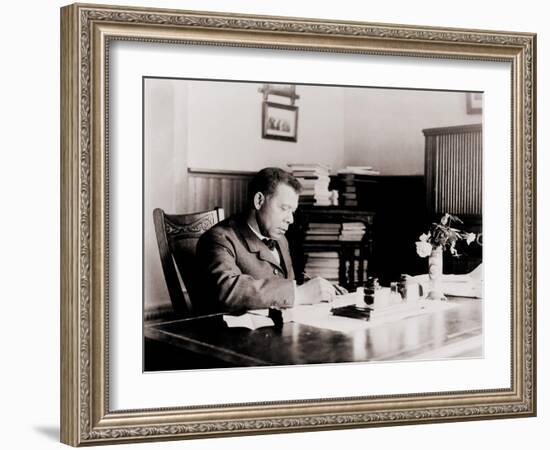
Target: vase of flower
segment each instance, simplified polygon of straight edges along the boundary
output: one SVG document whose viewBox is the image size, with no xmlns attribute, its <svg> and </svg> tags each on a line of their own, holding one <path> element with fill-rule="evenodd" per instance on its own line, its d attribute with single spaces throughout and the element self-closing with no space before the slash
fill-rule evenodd
<svg viewBox="0 0 550 450">
<path fill-rule="evenodd" d="M 429 256 L 428 261 L 429 271 L 428 269 L 429 279 L 429 291 L 426 298 L 429 300 L 447 300 L 443 292 L 442 282 L 443 268 L 443 246 L 438 246 L 433 248 Z"/>
<path fill-rule="evenodd" d="M 427 299 L 436 300 L 446 300 L 443 291 L 442 280 L 443 282 L 443 251 L 448 249 L 454 257 L 460 256 L 457 251 L 456 244 L 458 240 L 464 240 L 468 245 L 475 240 L 476 234 L 461 231 L 454 227 L 453 224 L 462 224 L 462 221 L 457 217 L 447 213 L 442 216 L 439 223 L 432 223 L 430 230 L 426 233 L 421 235 L 416 243 L 417 254 L 421 257 L 428 257 L 428 271 L 430 284 Z"/>
</svg>

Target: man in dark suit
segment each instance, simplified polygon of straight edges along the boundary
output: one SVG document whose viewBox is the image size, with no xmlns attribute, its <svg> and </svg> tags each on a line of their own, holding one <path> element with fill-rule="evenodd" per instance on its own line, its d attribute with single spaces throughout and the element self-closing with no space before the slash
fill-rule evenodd
<svg viewBox="0 0 550 450">
<path fill-rule="evenodd" d="M 200 239 L 197 246 L 197 254 L 209 300 L 213 302 L 208 309 L 212 310 L 239 311 L 249 309 L 273 307 L 282 308 L 330 300 L 335 294 L 335 288 L 327 281 L 321 278 L 314 278 L 300 286 L 296 285 L 288 244 L 285 235 L 289 225 L 293 223 L 293 215 L 298 205 L 298 199 L 301 186 L 298 180 L 289 173 L 279 168 L 264 168 L 254 176 L 249 186 L 248 208 L 243 214 L 231 217 L 219 223 L 206 232 Z"/>
</svg>

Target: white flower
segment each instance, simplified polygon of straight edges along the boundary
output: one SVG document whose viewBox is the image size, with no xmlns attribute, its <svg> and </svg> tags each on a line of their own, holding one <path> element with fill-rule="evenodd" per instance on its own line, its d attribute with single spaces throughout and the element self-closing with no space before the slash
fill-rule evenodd
<svg viewBox="0 0 550 450">
<path fill-rule="evenodd" d="M 417 242 L 416 243 L 416 248 L 417 254 L 421 257 L 426 257 L 430 255 L 432 251 L 432 245 L 429 243 L 425 241 L 419 241 Z"/>
<path fill-rule="evenodd" d="M 476 238 L 476 237 L 475 233 L 468 233 L 465 238 L 468 245 L 472 243 Z"/>
<path fill-rule="evenodd" d="M 420 242 L 427 242 L 430 236 L 429 232 L 428 234 L 423 233 L 425 234 L 422 234 L 419 238 Z"/>
<path fill-rule="evenodd" d="M 458 256 L 458 253 L 455 247 L 456 242 L 452 242 L 450 247 L 450 251 L 453 256 Z"/>
</svg>

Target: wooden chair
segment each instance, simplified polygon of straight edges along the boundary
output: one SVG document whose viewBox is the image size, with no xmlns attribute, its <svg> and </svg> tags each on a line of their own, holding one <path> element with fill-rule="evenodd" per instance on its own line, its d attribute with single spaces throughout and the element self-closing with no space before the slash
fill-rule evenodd
<svg viewBox="0 0 550 450">
<path fill-rule="evenodd" d="M 224 210 L 218 207 L 213 210 L 181 215 L 168 215 L 161 208 L 156 208 L 153 212 L 154 223 L 162 267 L 173 308 L 178 315 L 191 316 L 197 309 L 196 305 L 200 298 L 200 291 L 201 287 L 198 283 L 200 279 L 197 273 L 195 258 L 196 247 L 199 237 L 206 231 L 224 218 Z M 187 290 L 187 295 L 183 294 Z"/>
</svg>

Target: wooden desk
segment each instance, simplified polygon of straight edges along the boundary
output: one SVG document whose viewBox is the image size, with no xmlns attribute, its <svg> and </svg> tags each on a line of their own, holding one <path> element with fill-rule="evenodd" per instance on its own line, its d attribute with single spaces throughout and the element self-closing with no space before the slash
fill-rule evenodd
<svg viewBox="0 0 550 450">
<path fill-rule="evenodd" d="M 220 314 L 146 325 L 144 334 L 147 339 L 167 344 L 208 358 L 211 362 L 210 367 L 283 365 L 352 362 L 402 360 L 478 357 L 482 357 L 482 300 L 476 299 L 454 298 L 451 302 L 456 303 L 458 307 L 434 313 L 416 316 L 358 331 L 344 333 L 291 322 L 283 324 L 282 328 L 266 327 L 252 331 L 244 328 L 228 328 Z M 184 368 L 193 369 L 192 362 Z"/>
</svg>

